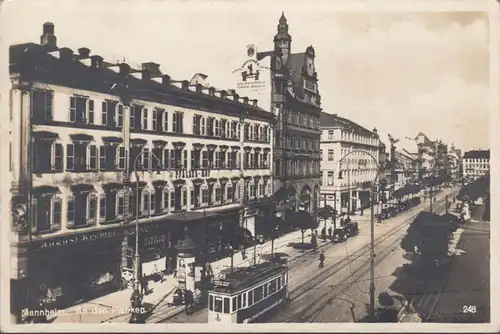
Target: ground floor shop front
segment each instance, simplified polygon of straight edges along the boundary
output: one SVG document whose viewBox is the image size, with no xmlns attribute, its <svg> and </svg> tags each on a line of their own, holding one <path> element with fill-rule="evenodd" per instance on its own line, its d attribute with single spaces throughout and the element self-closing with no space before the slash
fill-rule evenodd
<svg viewBox="0 0 500 334">
<path fill-rule="evenodd" d="M 230 248 L 238 249 L 247 239 L 241 229 L 242 211 L 238 208 L 221 212 L 190 212 L 152 223 L 140 225 L 138 241 L 136 238 L 136 229 L 134 223 L 125 226 L 84 233 L 74 233 L 70 235 L 31 241 L 26 244 L 26 265 L 24 278 L 11 282 L 18 295 L 13 308 L 17 312 L 24 308 L 36 309 L 40 308 L 61 309 L 123 289 L 132 288 L 134 279 L 134 258 L 137 242 L 140 260 L 139 273 L 141 277 L 153 277 L 160 272 L 166 273 L 176 271 L 178 251 L 176 247 L 188 236 L 196 243 L 195 255 L 197 266 L 227 256 Z M 260 220 L 259 213 L 254 216 L 256 222 Z"/>
</svg>

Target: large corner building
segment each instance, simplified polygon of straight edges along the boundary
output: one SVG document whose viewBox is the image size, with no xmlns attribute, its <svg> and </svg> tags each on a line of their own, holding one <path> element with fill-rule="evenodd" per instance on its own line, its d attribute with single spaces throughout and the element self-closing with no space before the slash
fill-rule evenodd
<svg viewBox="0 0 500 334">
<path fill-rule="evenodd" d="M 251 219 L 251 209 L 270 208 L 273 182 L 271 172 L 274 115 L 256 106 L 258 102 L 225 90 L 218 90 L 185 80 L 176 81 L 160 71 L 159 65 L 153 62 L 142 63 L 141 68 L 133 68 L 125 63 L 111 63 L 84 47 L 75 52 L 69 48 L 57 46 L 53 23 L 45 23 L 41 43 L 27 43 L 10 46 L 11 105 L 10 112 L 10 168 L 12 203 L 12 261 L 11 280 L 15 297 L 13 309 L 38 305 L 42 291 L 52 290 L 59 309 L 75 301 L 124 288 L 123 273 L 132 270 L 136 236 L 133 222 L 138 219 L 140 227 L 139 247 L 143 274 L 151 260 L 161 268 L 176 269 L 176 243 L 187 234 L 199 245 L 198 263 L 211 260 L 231 244 L 235 248 L 245 240 L 234 238 Z"/>
<path fill-rule="evenodd" d="M 304 52 L 292 53 L 292 39 L 286 17 L 282 14 L 277 27 L 277 33 L 274 37 L 274 48 L 268 51 L 258 51 L 256 45 L 251 44 L 246 47 L 245 59 L 240 67 L 232 71 L 237 87 L 237 91 L 259 100 L 259 104 L 262 108 L 272 110 L 276 118 L 274 129 L 274 148 L 273 158 L 274 198 L 278 203 L 276 209 L 277 216 L 287 217 L 289 213 L 298 210 L 306 210 L 315 216 L 319 195 L 320 171 L 320 133 L 321 97 L 318 90 L 318 77 L 315 67 L 315 49 L 309 45 Z"/>
</svg>

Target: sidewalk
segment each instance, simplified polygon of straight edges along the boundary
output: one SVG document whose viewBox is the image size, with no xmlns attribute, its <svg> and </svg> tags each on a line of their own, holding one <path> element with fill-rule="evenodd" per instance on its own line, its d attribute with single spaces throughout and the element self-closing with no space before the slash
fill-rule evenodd
<svg viewBox="0 0 500 334">
<path fill-rule="evenodd" d="M 131 288 L 126 290 L 118 291 L 81 304 L 73 306 L 63 310 L 59 310 L 58 314 L 52 323 L 121 323 L 128 322 L 130 315 L 130 299 L 132 292 Z M 153 291 L 144 297 L 143 302 L 146 310 L 151 310 L 152 314 L 146 322 L 154 322 L 157 309 L 166 312 L 166 316 L 162 314 L 161 317 L 167 317 L 172 313 L 183 311 L 183 307 L 172 307 L 167 304 L 171 301 L 171 295 L 177 285 L 177 280 L 171 275 L 167 275 L 164 282 L 150 283 L 149 287 Z M 301 231 L 296 231 L 291 233 L 284 235 L 274 241 L 274 252 L 281 252 L 285 249 L 290 242 L 301 242 Z M 247 259 L 243 260 L 240 252 L 237 252 L 233 258 L 233 263 L 234 267 L 246 267 L 253 264 L 253 246 L 246 249 Z M 231 261 L 230 256 L 212 263 L 212 267 L 214 275 L 218 275 L 221 271 L 230 267 Z M 271 253 L 271 240 L 261 245 L 256 245 L 257 263 L 263 262 L 262 255 Z M 287 251 L 290 260 L 295 255 L 303 254 L 298 250 L 292 249 Z M 305 243 L 308 242 L 312 232 L 308 231 L 304 234 Z"/>
</svg>

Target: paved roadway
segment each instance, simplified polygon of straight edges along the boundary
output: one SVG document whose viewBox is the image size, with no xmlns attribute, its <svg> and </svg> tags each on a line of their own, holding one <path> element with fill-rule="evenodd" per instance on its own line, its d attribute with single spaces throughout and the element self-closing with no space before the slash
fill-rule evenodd
<svg viewBox="0 0 500 334">
<path fill-rule="evenodd" d="M 325 252 L 325 268 L 318 269 L 317 254 L 305 255 L 295 261 L 289 263 L 290 275 L 290 287 L 292 302 L 287 307 L 273 316 L 268 322 L 353 322 L 365 316 L 369 282 L 366 278 L 369 267 L 369 250 L 370 232 L 369 219 L 367 215 L 364 221 L 359 220 L 360 234 L 344 243 L 330 245 L 323 248 Z M 428 200 L 419 206 L 377 225 L 375 230 L 377 261 L 376 266 L 377 286 L 391 284 L 386 278 L 391 275 L 395 267 L 391 265 L 387 265 L 387 261 L 393 261 L 401 258 L 400 241 L 406 232 L 406 228 L 420 211 L 428 208 Z M 207 308 L 188 316 L 183 313 L 165 320 L 162 322 L 187 323 L 207 323 Z M 435 208 L 444 210 L 444 195 L 452 191 L 444 191 L 437 195 L 439 202 Z"/>
</svg>

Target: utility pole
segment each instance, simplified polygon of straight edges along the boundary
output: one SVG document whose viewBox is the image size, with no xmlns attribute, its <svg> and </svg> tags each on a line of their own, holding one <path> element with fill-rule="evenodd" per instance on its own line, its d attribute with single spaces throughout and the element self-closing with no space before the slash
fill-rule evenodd
<svg viewBox="0 0 500 334">
<path fill-rule="evenodd" d="M 375 315 L 375 242 L 374 233 L 375 235 L 374 226 L 374 185 L 373 181 L 371 190 L 370 207 L 371 207 L 370 211 L 370 233 L 371 237 L 370 248 L 370 314 L 373 318 Z"/>
</svg>

